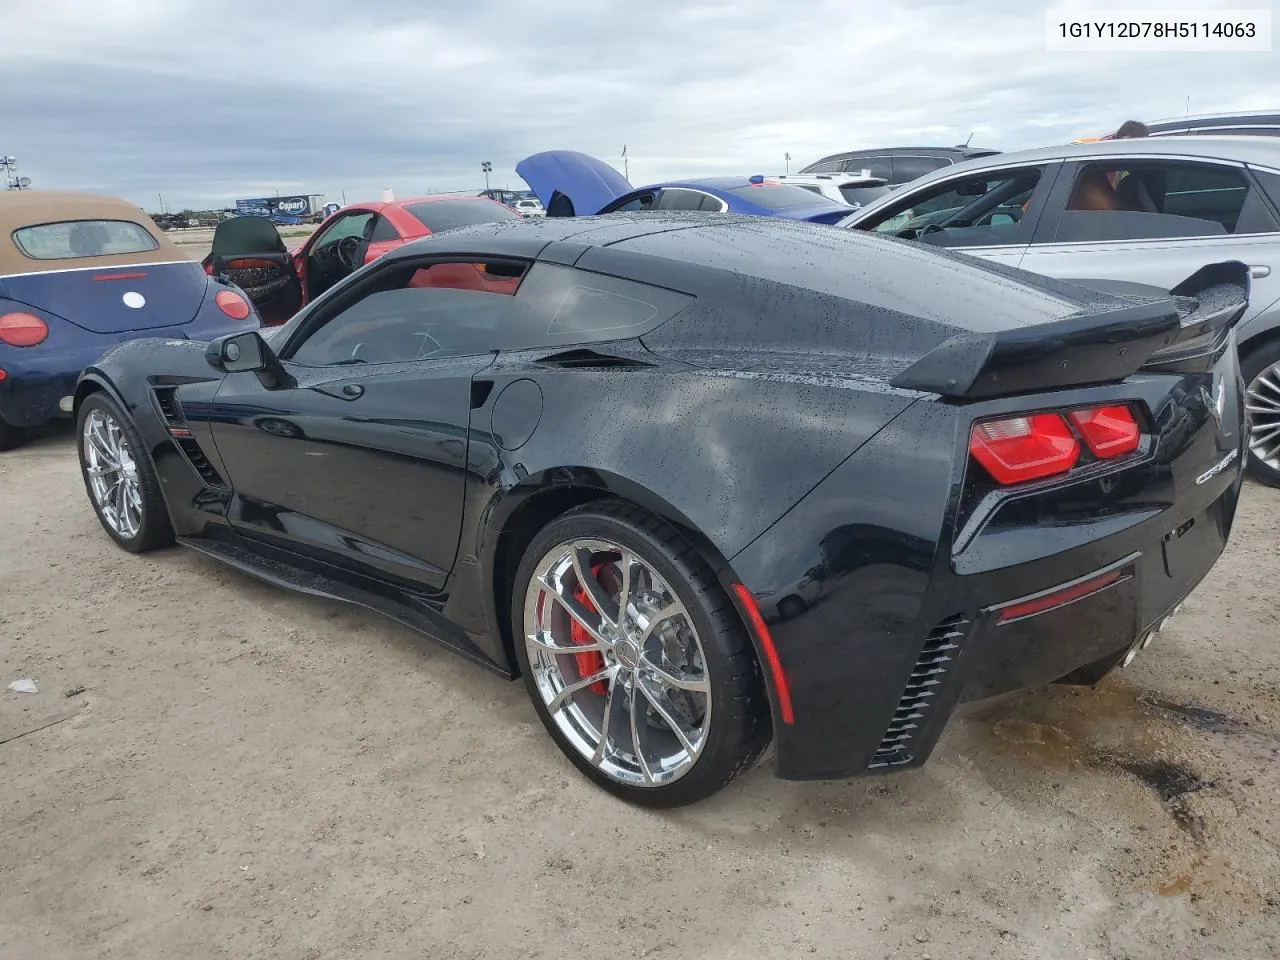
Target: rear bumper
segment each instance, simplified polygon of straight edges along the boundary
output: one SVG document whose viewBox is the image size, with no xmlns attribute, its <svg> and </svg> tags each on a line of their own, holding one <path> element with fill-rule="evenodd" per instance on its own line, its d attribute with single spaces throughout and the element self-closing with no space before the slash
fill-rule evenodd
<svg viewBox="0 0 1280 960">
<path fill-rule="evenodd" d="M 723 579 L 743 583 L 755 599 L 783 596 L 805 575 L 819 580 L 816 596 L 793 616 L 761 600 L 782 682 L 762 654 L 773 710 L 778 775 L 787 779 L 833 779 L 918 766 L 926 762 L 957 704 L 1058 681 L 1096 683 L 1185 598 L 1212 568 L 1228 541 L 1243 479 L 1242 397 L 1236 390 L 1219 430 L 1198 391 L 1181 390 L 1176 403 L 1159 404 L 1176 380 L 1153 378 L 1124 386 L 1089 388 L 1072 395 L 1086 402 L 1107 401 L 1122 390 L 1147 392 L 1160 416 L 1160 439 L 1135 466 L 1046 496 L 1054 509 L 1039 520 L 992 522 L 998 511 L 989 511 L 978 533 L 967 538 L 957 504 L 962 466 L 947 470 L 938 453 L 967 440 L 968 419 L 946 427 L 942 408 L 920 402 L 907 410 L 755 542 L 732 559 Z M 786 717 L 778 706 L 780 689 L 787 695 Z"/>
<path fill-rule="evenodd" d="M 73 394 L 77 379 L 84 368 L 96 361 L 114 342 L 103 338 L 102 342 L 96 342 L 91 345 L 44 350 L 40 346 L 8 351 L 0 355 L 0 368 L 5 369 L 5 378 L 0 383 L 0 420 L 17 427 L 34 427 L 61 416 L 66 416 L 67 412 L 60 409 L 60 400 Z"/>
</svg>

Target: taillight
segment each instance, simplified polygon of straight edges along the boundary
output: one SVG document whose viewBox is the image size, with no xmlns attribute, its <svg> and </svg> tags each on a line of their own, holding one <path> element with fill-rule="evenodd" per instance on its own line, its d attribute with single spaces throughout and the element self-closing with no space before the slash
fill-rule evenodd
<svg viewBox="0 0 1280 960">
<path fill-rule="evenodd" d="M 1075 411 L 1070 414 L 1071 419 L 1094 455 L 1101 458 L 1110 458 L 1130 453 L 1139 447 L 1140 429 L 1129 408 L 1125 406 L 1108 406 Z"/>
<path fill-rule="evenodd" d="M 1068 423 L 1073 424 L 1090 452 L 1099 459 L 1111 459 L 1131 453 L 1140 445 L 1141 430 L 1129 407 L 1122 405 L 1111 405 L 1071 411 L 1066 414 L 1046 412 L 978 422 L 972 427 L 969 448 L 972 455 L 998 483 L 1005 485 L 1015 484 L 1068 472 L 1076 465 L 1081 453 L 1081 445 Z"/>
<path fill-rule="evenodd" d="M 976 423 L 971 431 L 970 451 L 994 479 L 1002 484 L 1014 484 L 1066 472 L 1075 464 L 1079 454 L 1079 443 L 1062 417 L 1053 412 Z"/>
<path fill-rule="evenodd" d="M 16 312 L 0 315 L 0 341 L 14 347 L 30 347 L 42 342 L 48 337 L 48 328 L 45 322 L 37 316 L 27 313 Z"/>
<path fill-rule="evenodd" d="M 215 295 L 215 302 L 219 309 L 228 317 L 235 320 L 246 320 L 252 311 L 250 305 L 244 297 L 232 290 L 222 290 Z"/>
</svg>

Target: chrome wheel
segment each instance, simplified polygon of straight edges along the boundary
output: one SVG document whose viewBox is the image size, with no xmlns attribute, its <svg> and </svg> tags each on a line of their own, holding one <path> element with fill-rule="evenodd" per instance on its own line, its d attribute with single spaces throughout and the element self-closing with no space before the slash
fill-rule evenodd
<svg viewBox="0 0 1280 960">
<path fill-rule="evenodd" d="M 1248 386 L 1246 403 L 1248 412 L 1252 420 L 1249 442 L 1250 451 L 1257 460 L 1274 470 L 1280 471 L 1280 362 L 1262 369 Z"/>
<path fill-rule="evenodd" d="M 136 462 L 119 423 L 103 409 L 93 409 L 85 419 L 82 435 L 85 471 L 93 498 L 105 522 L 119 536 L 125 539 L 134 539 L 141 529 L 143 512 L 142 495 Z"/>
<path fill-rule="evenodd" d="M 615 781 L 633 786 L 656 787 L 676 781 L 693 767 L 706 743 L 711 721 L 711 688 L 702 646 L 688 611 L 656 570 L 632 551 L 602 540 L 570 540 L 555 546 L 538 561 L 524 598 L 524 635 L 533 684 L 557 729 L 592 766 Z"/>
</svg>

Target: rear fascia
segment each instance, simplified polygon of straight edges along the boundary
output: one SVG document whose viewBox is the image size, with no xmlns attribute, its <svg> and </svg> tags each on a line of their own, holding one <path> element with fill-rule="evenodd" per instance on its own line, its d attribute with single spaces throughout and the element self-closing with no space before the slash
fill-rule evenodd
<svg viewBox="0 0 1280 960">
<path fill-rule="evenodd" d="M 1212 369 L 1199 373 L 1145 372 L 1120 383 L 967 403 L 938 399 L 916 402 L 745 550 L 729 560 L 732 572 L 770 614 L 768 628 L 791 693 L 794 723 L 775 723 L 779 776 L 790 779 L 836 778 L 924 763 L 957 702 L 1057 680 L 1076 670 L 1118 656 L 1181 601 L 1215 562 L 1229 534 L 1241 480 L 1243 397 L 1232 337 Z M 987 417 L 1126 401 L 1137 408 L 1149 434 L 1138 451 L 1113 463 L 1019 487 L 993 500 L 973 497 L 978 467 L 967 454 L 970 425 Z M 1000 608 L 1116 569 L 1123 574 L 1069 604 L 999 625 Z M 799 616 L 767 607 L 816 571 L 819 582 Z M 892 739 L 908 728 L 907 749 L 894 754 Z M 1218 384 L 1224 385 L 1222 414 L 1215 412 Z"/>
</svg>

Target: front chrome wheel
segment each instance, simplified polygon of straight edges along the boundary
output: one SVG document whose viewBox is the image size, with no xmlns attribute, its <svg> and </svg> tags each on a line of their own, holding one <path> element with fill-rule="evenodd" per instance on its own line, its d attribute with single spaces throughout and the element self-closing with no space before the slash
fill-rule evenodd
<svg viewBox="0 0 1280 960">
<path fill-rule="evenodd" d="M 604 540 L 573 539 L 554 546 L 536 564 L 524 598 L 524 638 L 533 685 L 560 734 L 596 770 L 618 783 L 640 787 L 662 787 L 687 774 L 701 755 L 710 731 L 712 698 L 704 651 L 692 618 L 671 587 L 648 562 L 629 549 Z"/>
<path fill-rule="evenodd" d="M 138 467 L 128 441 L 116 419 L 103 408 L 92 409 L 84 421 L 81 438 L 85 473 L 93 499 L 104 521 L 115 534 L 130 541 L 138 536 L 143 523 L 143 504 Z"/>
<path fill-rule="evenodd" d="M 1263 368 L 1248 385 L 1246 403 L 1252 422 L 1249 440 L 1250 452 L 1259 462 L 1274 471 L 1280 471 L 1280 361 Z"/>
</svg>

